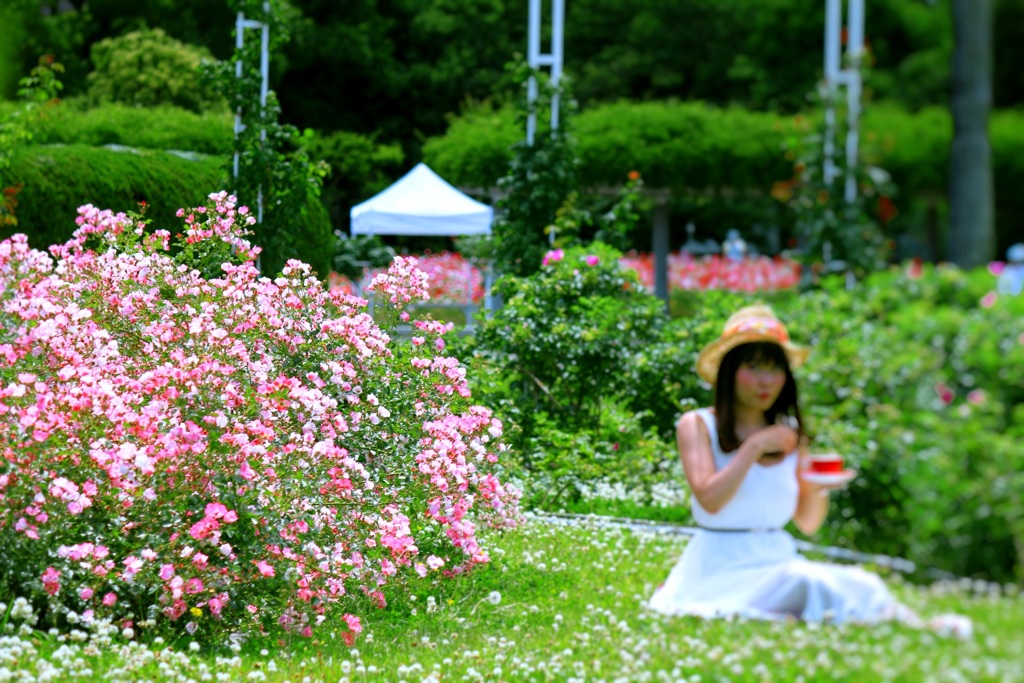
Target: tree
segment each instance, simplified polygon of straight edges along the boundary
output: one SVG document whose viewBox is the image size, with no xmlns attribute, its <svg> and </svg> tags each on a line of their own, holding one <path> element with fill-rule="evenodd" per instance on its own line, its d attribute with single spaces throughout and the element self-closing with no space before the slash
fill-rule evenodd
<svg viewBox="0 0 1024 683">
<path fill-rule="evenodd" d="M 992 34 L 993 0 L 952 0 L 954 35 L 951 105 L 954 127 L 951 157 L 949 194 L 950 224 L 948 253 L 953 261 L 965 268 L 975 267 L 992 259 L 995 253 L 994 193 L 990 143 L 988 136 L 988 117 L 992 101 L 992 75 L 993 55 Z"/>
</svg>

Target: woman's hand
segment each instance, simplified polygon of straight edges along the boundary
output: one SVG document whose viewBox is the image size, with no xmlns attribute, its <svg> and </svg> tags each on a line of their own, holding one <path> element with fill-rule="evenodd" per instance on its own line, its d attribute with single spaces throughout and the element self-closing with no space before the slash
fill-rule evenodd
<svg viewBox="0 0 1024 683">
<path fill-rule="evenodd" d="M 750 438 L 755 444 L 761 455 L 783 455 L 788 454 L 796 450 L 799 443 L 799 435 L 797 431 L 788 425 L 776 424 L 757 431 Z"/>
</svg>

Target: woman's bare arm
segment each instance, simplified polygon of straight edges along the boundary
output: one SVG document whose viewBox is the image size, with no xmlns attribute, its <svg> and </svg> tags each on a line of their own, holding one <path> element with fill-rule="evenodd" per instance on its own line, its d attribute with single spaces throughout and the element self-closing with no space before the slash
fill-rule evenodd
<svg viewBox="0 0 1024 683">
<path fill-rule="evenodd" d="M 677 444 L 680 458 L 686 477 L 694 496 L 703 508 L 711 513 L 716 513 L 732 499 L 752 465 L 764 453 L 775 449 L 776 441 L 784 439 L 786 435 L 775 431 L 789 427 L 771 427 L 763 430 L 745 440 L 727 466 L 716 472 L 711 446 L 710 435 L 704 422 L 696 412 L 688 412 L 677 423 Z"/>
</svg>

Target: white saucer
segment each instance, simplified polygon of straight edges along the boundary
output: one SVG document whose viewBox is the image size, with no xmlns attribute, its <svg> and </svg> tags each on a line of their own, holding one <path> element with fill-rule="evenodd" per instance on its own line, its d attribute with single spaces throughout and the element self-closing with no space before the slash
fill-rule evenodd
<svg viewBox="0 0 1024 683">
<path fill-rule="evenodd" d="M 801 477 L 810 483 L 828 486 L 845 484 L 854 479 L 857 475 L 857 471 L 852 469 L 847 469 L 836 473 L 824 473 L 809 471 L 805 471 L 801 473 Z"/>
</svg>

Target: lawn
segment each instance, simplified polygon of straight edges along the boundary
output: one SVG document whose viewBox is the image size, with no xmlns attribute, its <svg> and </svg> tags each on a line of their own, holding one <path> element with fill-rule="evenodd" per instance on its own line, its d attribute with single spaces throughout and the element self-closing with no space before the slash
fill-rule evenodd
<svg viewBox="0 0 1024 683">
<path fill-rule="evenodd" d="M 589 681 L 1018 681 L 1024 679 L 1024 601 L 1015 589 L 970 582 L 910 586 L 894 574 L 888 580 L 904 601 L 926 616 L 954 610 L 975 619 L 975 634 L 966 642 L 894 624 L 866 626 L 664 618 L 645 609 L 644 600 L 665 576 L 685 544 L 685 538 L 587 526 L 555 526 L 531 519 L 520 529 L 498 537 L 492 562 L 463 579 L 424 580 L 406 592 L 391 591 L 387 608 L 370 612 L 364 620 L 365 631 L 352 650 L 333 639 L 217 646 L 194 644 L 187 638 L 167 642 L 140 634 L 144 644 L 128 642 L 115 629 L 65 632 L 18 629 L 13 614 L 0 645 L 0 680 L 169 680 L 359 681 Z"/>
</svg>

